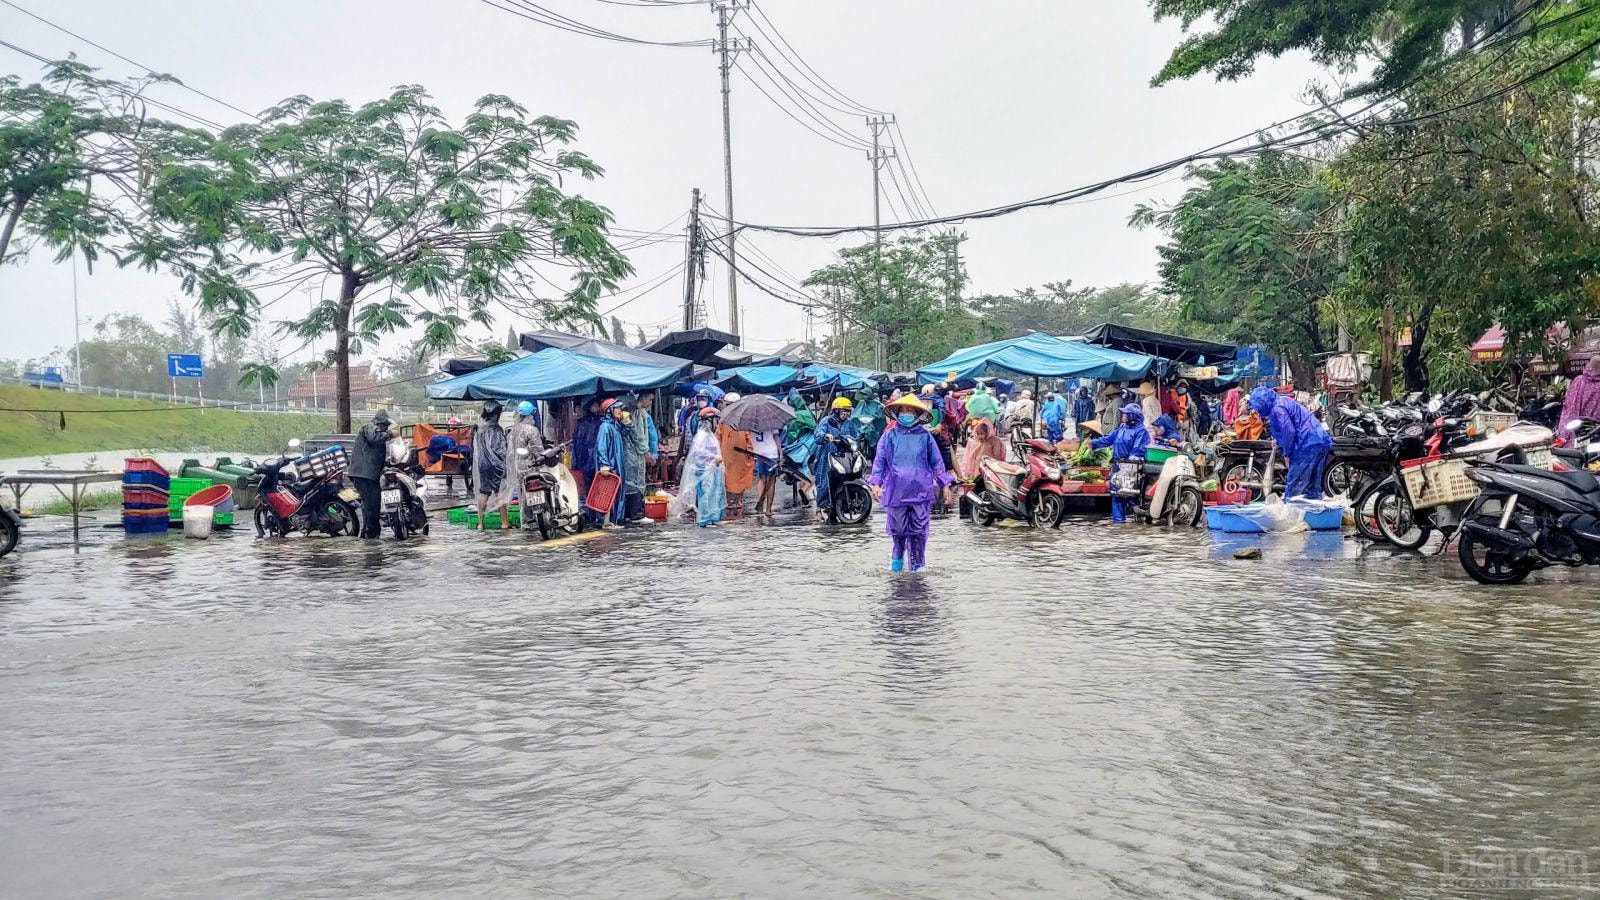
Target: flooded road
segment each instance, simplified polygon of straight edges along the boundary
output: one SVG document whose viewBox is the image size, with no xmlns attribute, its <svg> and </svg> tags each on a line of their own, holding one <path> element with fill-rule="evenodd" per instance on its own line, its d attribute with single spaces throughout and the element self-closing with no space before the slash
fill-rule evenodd
<svg viewBox="0 0 1600 900">
<path fill-rule="evenodd" d="M 972 896 L 1046 891 L 1069 896 L 1440 896 L 1446 855 L 1500 850 L 1575 853 L 1600 870 L 1600 578 L 1546 572 L 1520 588 L 1489 590 L 1467 582 L 1455 561 L 1396 555 L 1328 535 L 1264 538 L 1265 560 L 1242 563 L 1210 535 L 1071 522 L 1057 534 L 936 522 L 927 574 L 890 576 L 880 518 L 869 532 L 803 527 L 652 528 L 540 546 L 519 534 L 475 535 L 437 524 L 432 539 L 404 546 L 330 540 L 103 541 L 78 556 L 46 545 L 0 560 L 0 888 L 5 897 L 380 895 Z M 1600 891 L 1600 875 L 1556 894 Z"/>
</svg>

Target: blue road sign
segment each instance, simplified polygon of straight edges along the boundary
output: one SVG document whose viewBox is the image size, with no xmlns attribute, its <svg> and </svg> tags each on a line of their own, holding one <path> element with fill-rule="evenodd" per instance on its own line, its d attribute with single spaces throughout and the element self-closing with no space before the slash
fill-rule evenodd
<svg viewBox="0 0 1600 900">
<path fill-rule="evenodd" d="M 204 373 L 202 357 L 197 354 L 169 354 L 167 358 L 169 377 L 174 378 L 202 378 Z"/>
</svg>

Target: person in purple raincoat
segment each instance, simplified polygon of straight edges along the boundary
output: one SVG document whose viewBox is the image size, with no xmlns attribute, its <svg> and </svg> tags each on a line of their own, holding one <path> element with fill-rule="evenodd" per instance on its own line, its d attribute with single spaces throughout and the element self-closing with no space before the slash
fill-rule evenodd
<svg viewBox="0 0 1600 900">
<path fill-rule="evenodd" d="M 952 501 L 949 494 L 952 481 L 933 435 L 923 425 L 931 411 L 916 396 L 908 395 L 890 402 L 888 409 L 896 423 L 885 431 L 878 444 L 870 482 L 874 496 L 887 512 L 887 531 L 893 542 L 891 570 L 899 572 L 905 568 L 908 554 L 911 572 L 921 571 L 926 565 L 926 544 L 929 536 L 931 511 L 939 491 L 944 491 L 947 503 Z"/>
</svg>

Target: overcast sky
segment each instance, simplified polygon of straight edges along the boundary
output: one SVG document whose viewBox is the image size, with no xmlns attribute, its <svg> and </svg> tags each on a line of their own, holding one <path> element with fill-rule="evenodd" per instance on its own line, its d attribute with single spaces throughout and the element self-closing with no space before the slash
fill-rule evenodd
<svg viewBox="0 0 1600 900">
<path fill-rule="evenodd" d="M 913 0 L 757 0 L 774 25 L 815 70 L 857 102 L 897 113 L 910 153 L 931 201 L 941 214 L 994 206 L 1105 178 L 1210 145 L 1302 110 L 1301 89 L 1318 71 L 1304 60 L 1270 61 L 1242 84 L 1201 80 L 1153 89 L 1147 83 L 1180 35 L 1175 23 L 1153 23 L 1143 0 L 999 0 L 985 4 Z M 455 120 L 484 92 L 508 93 L 536 114 L 556 114 L 580 123 L 579 146 L 608 170 L 605 179 L 582 190 L 612 208 L 620 226 L 634 229 L 681 228 L 692 186 L 723 208 L 719 80 L 712 51 L 616 43 L 558 31 L 471 0 L 279 0 L 267 4 L 202 0 L 14 0 L 73 31 L 244 109 L 260 109 L 293 94 L 365 102 L 404 82 L 424 85 Z M 1168 181 L 1133 194 L 969 224 L 964 254 L 975 292 L 1001 292 L 1063 278 L 1088 286 L 1153 279 L 1159 235 L 1129 230 L 1125 221 L 1138 201 L 1177 197 L 1182 182 Z M 845 225 L 871 222 L 871 169 L 863 152 L 838 147 L 804 131 L 735 72 L 733 99 L 736 213 L 744 221 L 802 225 Z M 0 270 L 0 357 L 35 357 L 72 342 L 71 271 L 37 250 L 27 262 Z M 648 9 L 589 0 L 540 0 L 542 6 L 616 32 L 664 41 L 713 37 L 716 19 L 706 4 Z M 87 323 L 124 310 L 159 319 L 179 287 L 165 276 L 106 269 L 78 277 L 82 319 Z M 136 74 L 132 66 L 0 5 L 0 36 L 53 59 L 73 51 L 115 77 Z M 741 287 L 747 347 L 770 349 L 805 334 L 802 310 Z M 799 277 L 826 262 L 842 243 L 753 234 L 756 246 Z M 652 333 L 678 321 L 683 282 L 676 276 L 617 312 Z M 683 261 L 682 241 L 669 241 L 631 251 L 639 286 L 657 279 Z M 237 121 L 237 113 L 179 88 L 162 88 L 160 99 L 220 122 Z M 727 326 L 725 274 L 712 274 L 711 323 Z M 37 75 L 35 62 L 0 47 L 5 72 Z M 865 138 L 865 121 L 831 112 L 841 128 Z M 498 335 L 517 322 L 502 313 Z"/>
</svg>

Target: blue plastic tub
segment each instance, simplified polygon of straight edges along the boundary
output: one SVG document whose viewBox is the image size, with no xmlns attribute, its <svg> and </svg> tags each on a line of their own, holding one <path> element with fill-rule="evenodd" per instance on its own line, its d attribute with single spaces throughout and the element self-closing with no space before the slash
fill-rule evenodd
<svg viewBox="0 0 1600 900">
<path fill-rule="evenodd" d="M 1244 507 L 1238 505 L 1207 507 L 1207 522 L 1208 528 L 1226 533 L 1264 533 L 1264 529 L 1253 520 L 1237 512 Z M 1322 531 L 1339 530 L 1343 523 L 1343 512 L 1339 509 L 1320 510 L 1314 511 L 1307 509 L 1304 517 L 1307 527 L 1312 530 Z"/>
</svg>

